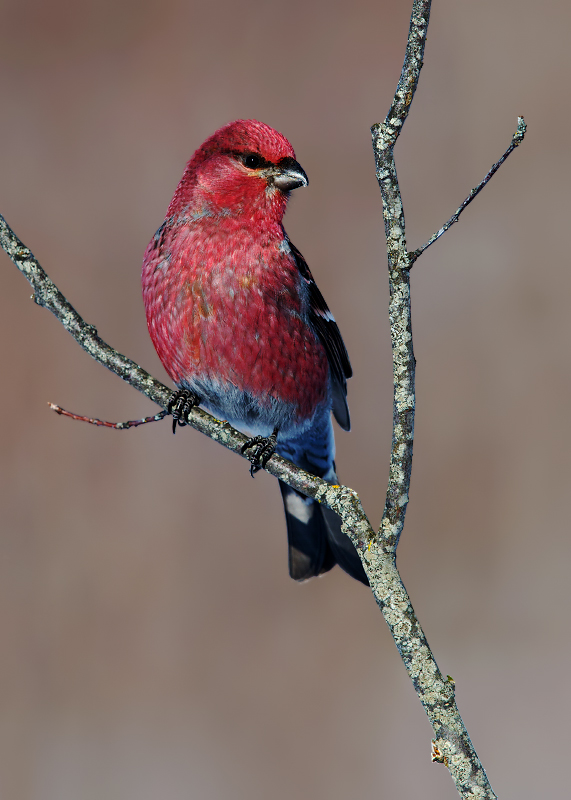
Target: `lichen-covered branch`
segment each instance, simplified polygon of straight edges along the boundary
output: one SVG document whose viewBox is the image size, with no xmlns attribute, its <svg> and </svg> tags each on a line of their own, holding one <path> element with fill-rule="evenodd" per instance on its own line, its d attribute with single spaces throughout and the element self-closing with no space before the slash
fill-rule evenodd
<svg viewBox="0 0 571 800">
<path fill-rule="evenodd" d="M 404 213 L 394 158 L 394 146 L 406 119 L 417 86 L 422 65 L 431 4 L 431 0 L 414 0 L 404 64 L 394 98 L 384 123 L 371 127 L 378 183 L 381 191 L 387 248 L 390 292 L 389 311 L 393 360 L 393 433 L 388 486 L 384 512 L 376 541 L 362 555 L 373 592 L 392 634 L 406 668 L 434 730 L 433 751 L 449 769 L 461 798 L 496 798 L 471 742 L 455 702 L 453 680 L 443 678 L 432 654 L 399 575 L 395 561 L 396 549 L 403 528 L 408 501 L 413 451 L 415 401 L 415 366 L 411 322 L 410 269 L 415 259 L 407 251 Z"/>
<path fill-rule="evenodd" d="M 407 117 L 417 86 L 422 65 L 431 5 L 431 0 L 414 0 L 404 63 L 394 98 L 384 123 L 375 125 L 371 128 L 377 178 L 381 191 L 389 270 L 390 295 L 389 312 L 393 358 L 394 402 L 393 407 L 393 434 L 388 487 L 380 532 L 384 548 L 395 550 L 404 525 L 410 480 L 414 431 L 415 391 L 415 361 L 412 342 L 409 263 L 405 234 L 405 220 L 393 152 L 395 143 Z"/>
</svg>

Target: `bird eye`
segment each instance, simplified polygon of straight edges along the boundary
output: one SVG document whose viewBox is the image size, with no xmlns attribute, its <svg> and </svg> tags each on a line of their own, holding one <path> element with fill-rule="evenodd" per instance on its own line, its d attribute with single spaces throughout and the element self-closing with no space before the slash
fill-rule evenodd
<svg viewBox="0 0 571 800">
<path fill-rule="evenodd" d="M 262 163 L 261 157 L 256 154 L 249 154 L 244 157 L 244 165 L 250 169 L 256 169 L 260 167 Z"/>
</svg>

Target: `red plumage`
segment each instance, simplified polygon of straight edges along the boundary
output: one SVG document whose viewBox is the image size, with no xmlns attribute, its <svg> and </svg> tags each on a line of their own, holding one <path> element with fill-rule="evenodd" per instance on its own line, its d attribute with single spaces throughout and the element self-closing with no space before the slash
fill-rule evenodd
<svg viewBox="0 0 571 800">
<path fill-rule="evenodd" d="M 327 395 L 328 365 L 324 347 L 305 322 L 299 271 L 292 253 L 284 251 L 286 238 L 281 223 L 287 200 L 286 194 L 278 189 L 267 191 L 266 179 L 254 174 L 230 155 L 244 149 L 258 153 L 271 164 L 296 155 L 285 138 L 267 126 L 250 120 L 229 125 L 207 140 L 189 162 L 167 212 L 166 225 L 151 242 L 144 257 L 143 290 L 150 333 L 162 363 L 177 386 L 194 377 L 213 377 L 260 398 L 273 398 L 295 405 L 300 419 L 308 419 Z"/>
<path fill-rule="evenodd" d="M 308 182 L 287 139 L 267 125 L 253 120 L 241 120 L 225 126 L 210 137 L 190 159 L 161 226 L 146 249 L 142 273 L 143 295 L 150 334 L 162 363 L 177 386 L 188 391 L 212 413 L 249 432 L 267 437 L 274 431 L 277 436 L 277 451 L 330 480 L 336 479 L 333 462 L 334 448 L 330 417 L 332 408 L 342 427 L 349 427 L 345 382 L 352 372 L 339 331 L 301 255 L 289 241 L 282 224 L 290 190 Z M 308 554 L 308 569 L 292 568 L 290 534 L 290 572 L 298 579 L 329 569 L 337 561 L 360 580 L 366 580 L 356 553 L 353 571 L 327 549 L 327 533 L 321 521 L 313 537 L 319 539 L 318 555 Z M 287 489 L 283 489 L 287 512 Z"/>
</svg>

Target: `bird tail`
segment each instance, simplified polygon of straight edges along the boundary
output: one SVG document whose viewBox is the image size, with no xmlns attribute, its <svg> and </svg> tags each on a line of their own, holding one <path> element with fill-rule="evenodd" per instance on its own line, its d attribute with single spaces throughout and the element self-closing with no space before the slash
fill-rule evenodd
<svg viewBox="0 0 571 800">
<path fill-rule="evenodd" d="M 361 560 L 350 539 L 341 529 L 341 520 L 334 512 L 279 481 L 284 504 L 288 535 L 289 573 L 294 580 L 303 581 L 328 571 L 337 563 L 348 575 L 369 586 Z M 297 439 L 278 442 L 277 452 L 307 471 L 332 483 L 338 483 L 334 461 L 335 449 L 333 429 L 330 413 L 328 409 L 316 419 L 309 430 Z"/>
<path fill-rule="evenodd" d="M 350 539 L 341 529 L 341 520 L 337 514 L 316 501 L 306 497 L 280 481 L 280 488 L 284 504 L 288 537 L 289 576 L 298 581 L 303 581 L 329 571 L 336 563 L 352 577 L 366 585 L 369 584 L 360 559 Z"/>
</svg>

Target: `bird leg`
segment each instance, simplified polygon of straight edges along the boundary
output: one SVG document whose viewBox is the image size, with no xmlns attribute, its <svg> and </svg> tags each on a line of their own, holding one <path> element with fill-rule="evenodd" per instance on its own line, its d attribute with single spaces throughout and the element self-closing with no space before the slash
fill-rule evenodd
<svg viewBox="0 0 571 800">
<path fill-rule="evenodd" d="M 264 468 L 275 451 L 277 442 L 278 428 L 276 427 L 270 436 L 264 437 L 259 435 L 249 438 L 241 448 L 243 454 L 248 450 L 254 448 L 254 452 L 248 457 L 251 462 L 250 473 L 252 477 L 262 468 Z"/>
<path fill-rule="evenodd" d="M 189 423 L 188 416 L 193 407 L 199 405 L 200 399 L 194 392 L 183 388 L 173 392 L 169 400 L 167 407 L 168 414 L 172 414 L 173 420 L 173 434 L 176 433 L 177 421 L 180 427 Z"/>
</svg>

